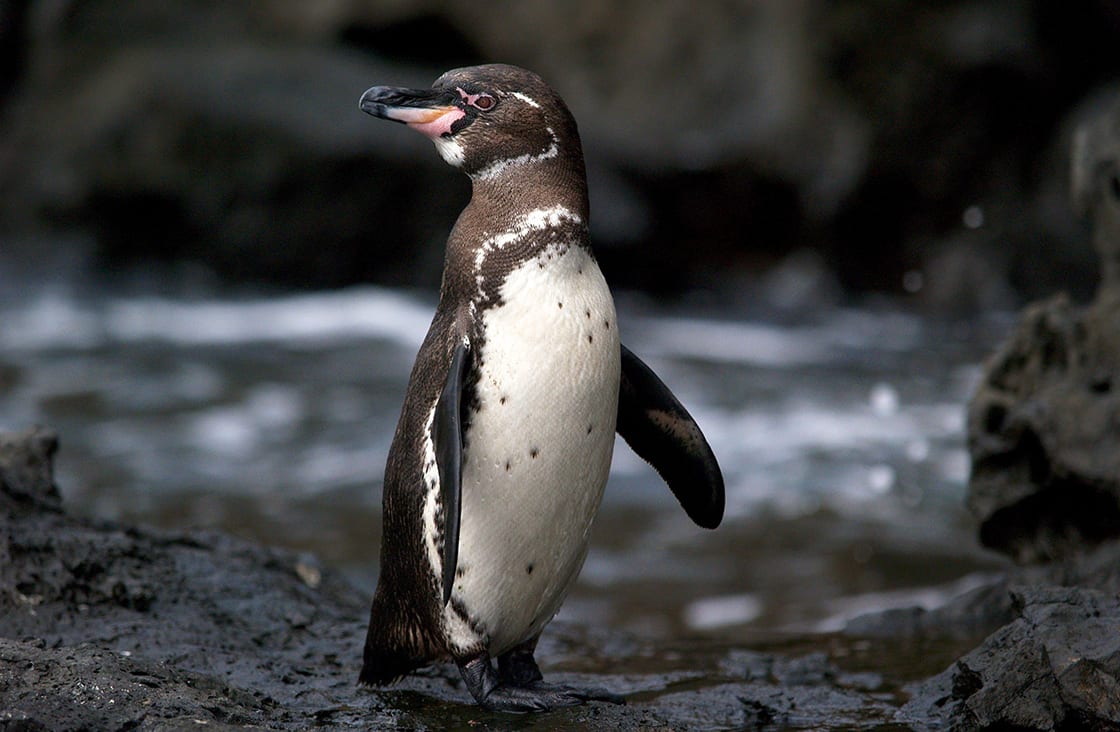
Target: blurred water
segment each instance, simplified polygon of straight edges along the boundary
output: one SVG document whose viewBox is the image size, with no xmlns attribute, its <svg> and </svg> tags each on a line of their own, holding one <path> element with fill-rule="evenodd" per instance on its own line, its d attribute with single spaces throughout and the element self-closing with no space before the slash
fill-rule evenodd
<svg viewBox="0 0 1120 732">
<path fill-rule="evenodd" d="M 684 309 L 657 309 L 623 297 L 618 308 L 623 337 L 670 384 L 706 432 L 726 474 L 727 519 L 715 533 L 693 527 L 655 474 L 620 441 L 587 566 L 561 615 L 577 621 L 610 624 L 648 637 L 699 633 L 731 638 L 768 632 L 834 629 L 854 614 L 894 605 L 935 605 L 976 584 L 997 561 L 976 549 L 973 526 L 962 507 L 968 463 L 963 441 L 965 402 L 978 375 L 978 364 L 1007 326 L 998 317 L 965 324 L 926 320 L 891 309 L 836 309 L 789 324 L 741 320 Z M 434 296 L 368 288 L 329 293 L 248 298 L 176 299 L 47 288 L 0 301 L 0 428 L 46 423 L 62 434 L 57 480 L 72 511 L 173 527 L 206 526 L 315 553 L 371 589 L 376 578 L 381 474 L 413 357 L 432 314 Z"/>
</svg>

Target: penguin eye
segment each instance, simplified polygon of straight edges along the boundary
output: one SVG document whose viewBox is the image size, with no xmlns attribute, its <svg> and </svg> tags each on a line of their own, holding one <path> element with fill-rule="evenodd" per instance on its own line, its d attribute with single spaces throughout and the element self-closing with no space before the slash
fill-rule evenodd
<svg viewBox="0 0 1120 732">
<path fill-rule="evenodd" d="M 474 99 L 470 100 L 470 104 L 479 110 L 486 111 L 494 107 L 496 102 L 494 98 L 487 94 L 483 93 L 476 96 Z"/>
</svg>

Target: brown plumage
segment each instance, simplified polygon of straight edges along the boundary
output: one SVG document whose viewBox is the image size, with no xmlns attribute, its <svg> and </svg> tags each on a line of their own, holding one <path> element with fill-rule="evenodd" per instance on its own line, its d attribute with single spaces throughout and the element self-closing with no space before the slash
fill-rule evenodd
<svg viewBox="0 0 1120 732">
<path fill-rule="evenodd" d="M 590 250 L 585 169 L 577 125 L 562 100 L 535 73 L 497 64 L 448 71 L 427 91 L 374 86 L 364 94 L 359 106 L 370 114 L 406 124 L 433 139 L 443 159 L 472 178 L 472 197 L 449 235 L 438 307 L 414 366 L 385 469 L 381 573 L 372 606 L 360 681 L 384 685 L 424 664 L 449 657 L 458 664 L 471 695 L 484 706 L 517 712 L 596 700 L 621 701 L 613 693 L 543 684 L 532 654 L 539 634 L 558 608 L 583 563 L 591 524 L 607 479 L 616 420 L 628 441 L 666 477 L 688 512 L 702 526 L 718 525 L 723 509 L 723 479 L 702 433 L 668 389 L 618 341 L 613 301 Z"/>
</svg>

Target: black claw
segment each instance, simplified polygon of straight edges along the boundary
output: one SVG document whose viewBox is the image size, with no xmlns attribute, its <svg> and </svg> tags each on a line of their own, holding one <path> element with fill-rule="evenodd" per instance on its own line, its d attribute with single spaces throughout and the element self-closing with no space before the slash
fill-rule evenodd
<svg viewBox="0 0 1120 732">
<path fill-rule="evenodd" d="M 578 698 L 583 701 L 602 701 L 621 705 L 625 705 L 626 701 L 624 697 L 609 691 L 605 689 L 596 687 L 584 688 L 565 686 L 552 686 L 551 689 L 561 691 L 565 694 Z"/>
<path fill-rule="evenodd" d="M 491 693 L 480 704 L 485 708 L 493 711 L 514 712 L 548 711 L 558 705 L 524 688 L 509 686 L 500 686 L 493 689 Z"/>
</svg>

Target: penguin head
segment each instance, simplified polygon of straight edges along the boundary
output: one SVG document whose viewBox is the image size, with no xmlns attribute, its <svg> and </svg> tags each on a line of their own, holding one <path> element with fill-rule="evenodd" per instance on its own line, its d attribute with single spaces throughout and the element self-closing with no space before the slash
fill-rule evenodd
<svg viewBox="0 0 1120 732">
<path fill-rule="evenodd" d="M 432 139 L 444 160 L 477 181 L 495 179 L 512 170 L 559 160 L 575 159 L 582 167 L 582 156 L 576 123 L 561 98 L 537 75 L 524 69 L 504 64 L 492 64 L 451 70 L 439 77 L 429 90 L 376 86 L 369 89 L 360 98 L 359 108 L 374 116 L 403 123 Z"/>
</svg>

